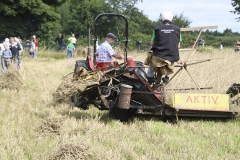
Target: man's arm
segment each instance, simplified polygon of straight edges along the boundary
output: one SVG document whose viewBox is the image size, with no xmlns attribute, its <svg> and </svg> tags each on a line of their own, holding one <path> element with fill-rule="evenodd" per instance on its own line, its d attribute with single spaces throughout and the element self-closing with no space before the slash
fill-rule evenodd
<svg viewBox="0 0 240 160">
<path fill-rule="evenodd" d="M 152 34 L 150 44 L 150 46 L 153 46 L 154 45 L 155 37 L 155 31 L 153 31 Z"/>
<path fill-rule="evenodd" d="M 180 38 L 178 46 L 178 50 L 181 46 L 180 45 L 180 41 L 181 43 L 182 41 L 181 31 L 180 33 Z"/>
<path fill-rule="evenodd" d="M 112 57 L 114 57 L 114 58 L 122 60 L 124 58 L 122 56 L 117 54 L 113 54 Z"/>
</svg>

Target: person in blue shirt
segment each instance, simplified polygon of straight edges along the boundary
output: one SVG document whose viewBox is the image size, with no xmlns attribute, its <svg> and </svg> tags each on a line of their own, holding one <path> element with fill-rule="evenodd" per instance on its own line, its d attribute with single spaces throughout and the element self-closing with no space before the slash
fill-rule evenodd
<svg viewBox="0 0 240 160">
<path fill-rule="evenodd" d="M 2 52 L 2 56 L 4 64 L 5 67 L 8 68 L 9 68 L 12 56 L 12 53 L 10 49 L 9 48 L 8 44 L 4 44 L 4 46 L 5 50 Z"/>
<path fill-rule="evenodd" d="M 99 47 L 96 52 L 96 54 L 98 57 L 98 62 L 110 62 L 112 61 L 112 57 L 114 57 L 114 58 L 122 60 L 123 58 L 122 56 L 118 54 L 113 50 L 112 45 L 114 42 L 116 38 L 116 37 L 113 33 L 109 33 L 106 35 L 106 39 L 105 42 L 102 43 Z"/>
</svg>

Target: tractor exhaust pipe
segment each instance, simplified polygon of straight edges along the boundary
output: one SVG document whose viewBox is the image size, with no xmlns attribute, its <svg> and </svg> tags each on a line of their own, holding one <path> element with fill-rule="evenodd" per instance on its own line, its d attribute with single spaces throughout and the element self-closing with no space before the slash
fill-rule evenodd
<svg viewBox="0 0 240 160">
<path fill-rule="evenodd" d="M 120 90 L 120 94 L 119 98 L 118 105 L 115 110 L 115 118 L 121 121 L 121 122 L 125 122 L 128 121 L 129 115 L 130 102 L 131 98 L 132 90 L 132 86 L 124 84 L 122 84 Z"/>
<path fill-rule="evenodd" d="M 122 84 L 120 90 L 121 91 L 120 94 L 119 99 L 118 108 L 125 109 L 129 109 L 130 107 L 130 103 L 132 91 L 132 86 L 124 84 Z"/>
</svg>

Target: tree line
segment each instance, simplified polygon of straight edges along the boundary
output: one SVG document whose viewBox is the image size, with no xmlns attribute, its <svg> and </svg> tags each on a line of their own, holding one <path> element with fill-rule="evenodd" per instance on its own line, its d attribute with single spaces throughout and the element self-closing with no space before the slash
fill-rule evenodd
<svg viewBox="0 0 240 160">
<path fill-rule="evenodd" d="M 0 40 L 3 41 L 5 37 L 15 36 L 19 36 L 23 39 L 30 39 L 30 35 L 35 35 L 39 38 L 40 46 L 47 46 L 52 45 L 60 32 L 63 35 L 67 44 L 67 39 L 73 32 L 78 40 L 77 45 L 87 46 L 88 40 L 88 27 L 93 34 L 94 24 L 94 20 L 96 16 L 102 13 L 116 13 L 124 15 L 128 19 L 129 27 L 129 49 L 148 49 L 151 36 L 154 26 L 155 26 L 161 23 L 161 17 L 160 12 L 158 21 L 151 21 L 141 10 L 136 7 L 136 4 L 142 2 L 142 0 L 2 0 L 0 3 L 0 29 Z M 202 32 L 202 36 L 205 41 L 205 45 L 210 46 L 217 47 L 221 44 L 226 47 L 234 46 L 234 42 L 239 36 L 238 32 L 232 32 L 232 30 L 228 28 L 222 32 L 207 30 Z M 124 36 L 124 31 L 125 25 L 123 20 L 115 17 L 105 17 L 100 20 L 98 26 L 98 35 L 99 41 L 103 41 L 103 40 L 108 32 L 114 33 L 118 38 L 120 45 L 123 44 Z M 184 48 L 190 47 L 191 42 L 195 41 L 199 31 L 190 31 L 188 32 L 182 32 L 182 38 L 181 47 Z M 181 13 L 180 15 L 174 15 L 173 24 L 177 25 L 182 28 L 189 27 L 192 21 L 186 16 Z M 239 9 L 238 4 L 233 1 L 232 6 L 236 5 L 235 13 L 237 14 Z"/>
</svg>

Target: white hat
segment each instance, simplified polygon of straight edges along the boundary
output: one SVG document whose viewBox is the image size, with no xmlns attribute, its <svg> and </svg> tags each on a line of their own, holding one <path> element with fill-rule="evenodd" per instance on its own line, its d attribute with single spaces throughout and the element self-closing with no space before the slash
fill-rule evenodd
<svg viewBox="0 0 240 160">
<path fill-rule="evenodd" d="M 166 20 L 172 21 L 173 17 L 173 16 L 172 12 L 168 11 L 163 13 L 162 14 L 162 19 L 163 21 Z"/>
<path fill-rule="evenodd" d="M 5 38 L 5 41 L 3 42 L 4 46 L 5 44 L 8 45 L 9 45 L 9 38 Z"/>
<path fill-rule="evenodd" d="M 73 33 L 72 36 L 75 36 Z"/>
<path fill-rule="evenodd" d="M 9 38 L 5 38 L 4 44 L 5 43 L 9 43 Z"/>
<path fill-rule="evenodd" d="M 19 42 L 19 39 L 16 37 L 14 37 L 14 41 L 17 42 Z"/>
</svg>

